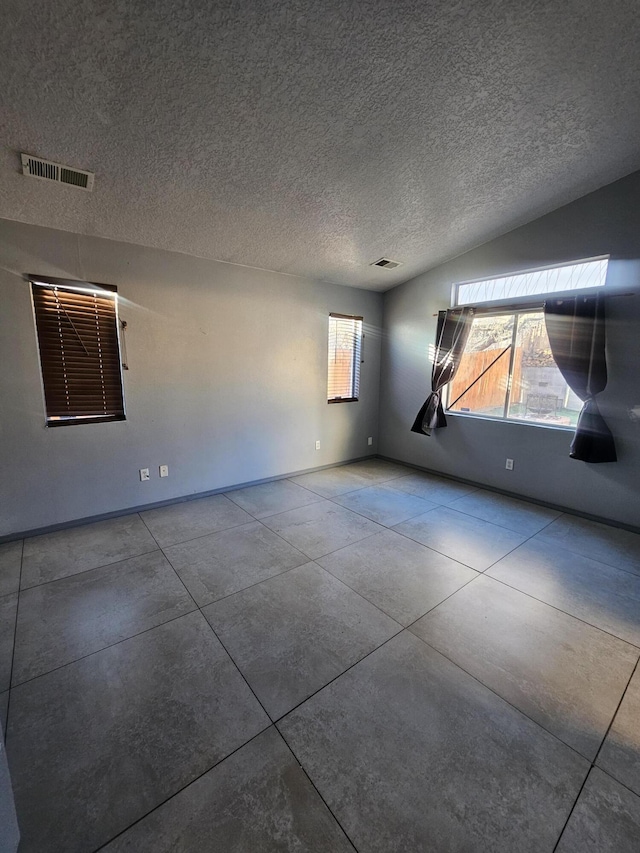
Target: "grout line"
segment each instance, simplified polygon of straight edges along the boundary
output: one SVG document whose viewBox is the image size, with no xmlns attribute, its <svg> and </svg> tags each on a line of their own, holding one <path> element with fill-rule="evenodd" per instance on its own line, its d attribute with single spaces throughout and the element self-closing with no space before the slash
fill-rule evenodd
<svg viewBox="0 0 640 853">
<path fill-rule="evenodd" d="M 637 790 L 632 789 L 629 785 L 617 778 L 609 771 L 599 765 L 594 764 L 591 770 L 597 770 L 622 787 L 634 796 L 634 798 L 640 798 L 640 795 Z"/>
<path fill-rule="evenodd" d="M 230 530 L 232 530 L 255 523 L 258 519 L 248 513 L 250 520 L 244 520 L 239 524 L 235 524 L 218 529 L 209 531 L 184 540 L 168 543 L 161 545 L 148 527 L 147 528 L 157 543 L 159 549 L 169 548 L 190 543 L 196 541 L 212 536 L 224 533 Z M 234 504 L 235 508 L 242 509 L 235 504 Z M 140 516 L 146 526 L 146 522 Z M 246 510 L 241 510 L 245 512 Z"/>
<path fill-rule="evenodd" d="M 286 569 L 279 571 L 275 574 L 268 576 L 248 585 L 235 590 L 220 597 L 199 605 L 196 601 L 196 607 L 201 610 L 210 607 L 248 590 L 288 573 L 292 572 L 312 562 L 309 558 L 305 558 L 304 562 Z M 175 572 L 180 577 L 176 569 L 172 566 Z"/>
<path fill-rule="evenodd" d="M 596 763 L 619 711 L 632 680 L 638 668 L 638 660 L 636 663 L 618 703 L 598 748 L 596 754 L 591 762 L 586 776 L 567 817 L 554 848 L 553 853 L 555 852 L 559 844 L 578 802 L 588 779 L 595 767 L 607 775 L 637 796 L 637 792 L 633 791 L 611 774 L 604 770 Z"/>
<path fill-rule="evenodd" d="M 592 763 L 590 759 L 582 753 L 575 747 L 565 741 L 558 735 L 506 698 L 495 689 L 481 680 L 478 676 L 468 670 L 460 663 L 452 658 L 436 646 L 421 636 L 410 631 L 411 634 L 466 674 L 483 687 L 546 733 L 581 758 L 584 762 Z"/>
<path fill-rule="evenodd" d="M 346 830 L 324 797 L 297 755 L 295 751 L 278 726 L 274 724 L 276 730 L 284 742 L 286 746 L 291 753 L 309 782 L 320 798 L 353 849 L 357 853 L 359 853 L 354 843 L 349 836 Z"/>
<path fill-rule="evenodd" d="M 580 622 L 605 634 L 636 649 L 640 650 L 640 641 L 635 643 L 628 639 L 623 638 L 614 633 L 565 610 L 538 597 L 509 583 L 502 579 L 486 573 L 487 577 L 512 589 L 528 597 Z"/>
<path fill-rule="evenodd" d="M 592 770 L 592 766 L 590 766 L 577 793 L 576 797 L 571 807 L 554 846 L 552 853 L 556 851 L 576 806 Z"/>
<path fill-rule="evenodd" d="M 355 508 L 341 504 L 338 498 L 347 497 L 355 492 L 351 492 L 344 495 L 340 495 L 327 499 L 336 505 L 348 510 L 374 523 L 379 525 L 387 530 L 392 530 L 395 526 L 412 520 L 428 513 L 439 507 L 439 505 L 432 506 L 425 510 L 420 510 L 414 515 L 396 522 L 392 526 L 385 523 L 374 519 Z M 427 503 L 426 499 L 418 498 L 418 496 L 411 496 L 419 500 L 423 500 Z M 355 490 L 359 492 L 364 490 Z"/>
<path fill-rule="evenodd" d="M 623 701 L 639 665 L 640 657 L 639 657 L 628 680 L 617 706 L 612 716 L 609 724 L 592 763 L 595 766 L 603 746 L 623 702 Z"/>
<path fill-rule="evenodd" d="M 247 686 L 251 693 L 266 715 L 271 725 L 274 721 L 273 718 L 256 693 L 222 640 L 211 623 L 206 617 L 204 613 L 200 610 L 202 616 L 215 637 L 218 641 L 229 659 Z"/>
<path fill-rule="evenodd" d="M 20 590 L 23 592 L 34 589 L 53 583 L 71 578 L 77 577 L 99 569 L 102 569 L 120 564 L 129 560 L 155 553 L 160 548 L 153 548 L 153 549 L 122 558 L 115 561 L 95 566 L 55 578 L 25 587 Z"/>
<path fill-rule="evenodd" d="M 462 564 L 460 566 L 474 572 L 476 576 L 471 578 L 436 604 L 427 610 L 407 625 L 401 622 L 382 607 L 374 602 L 360 591 L 356 589 L 328 568 L 317 561 L 325 558 L 319 558 L 314 562 L 321 568 L 380 611 L 385 615 L 394 621 L 404 629 L 408 628 L 414 624 L 453 595 L 459 591 L 465 586 L 481 577 L 481 573 Z M 338 553 L 337 551 L 332 553 Z"/>
<path fill-rule="evenodd" d="M 511 527 L 509 527 L 505 524 L 500 524 L 494 521 L 490 521 L 478 515 L 455 506 L 456 501 L 469 497 L 466 495 L 456 499 L 446 506 L 452 510 L 468 517 L 473 518 L 479 521 L 484 522 L 521 535 L 525 535 L 529 537 L 536 535 L 558 519 L 562 513 L 558 513 L 555 517 L 545 524 L 538 530 L 531 533 Z"/>
<path fill-rule="evenodd" d="M 215 762 L 205 770 L 168 796 L 163 800 L 144 814 L 96 848 L 92 853 L 98 853 L 106 848 L 116 839 L 122 836 L 135 826 L 143 821 L 151 814 L 159 809 L 172 799 L 210 772 L 267 731 L 275 726 L 271 723 L 262 729 L 222 758 Z"/>
<path fill-rule="evenodd" d="M 9 677 L 6 718 L 6 723 L 4 726 L 4 740 L 6 744 L 8 726 L 10 717 L 12 690 L 12 683 L 15 660 L 15 656 L 17 636 L 18 616 L 20 601 L 21 585 L 24 555 L 24 538 L 21 545 L 20 564 L 18 583 L 16 607 L 14 623 L 13 640 L 11 658 L 11 663 Z"/>
<path fill-rule="evenodd" d="M 28 678 L 11 686 L 12 690 L 18 688 L 65 668 L 66 667 L 108 650 L 128 641 L 137 638 L 158 628 L 160 628 L 186 616 L 196 612 L 200 609 L 195 604 L 194 608 L 157 624 L 149 627 L 109 644 L 73 659 L 65 662 Z"/>
<path fill-rule="evenodd" d="M 276 724 L 280 722 L 287 716 L 332 684 L 352 669 L 405 631 L 405 628 L 399 626 L 399 630 L 397 631 L 381 643 L 348 666 L 341 672 L 332 678 L 324 684 L 274 720 Z"/>
<path fill-rule="evenodd" d="M 540 541 L 542 544 L 554 547 L 580 558 L 594 562 L 612 569 L 626 573 L 640 579 L 640 573 L 624 567 L 590 556 L 584 554 L 567 547 L 559 544 L 552 540 L 541 538 Z M 539 532 L 542 534 L 546 527 Z M 534 538 L 539 534 L 535 534 Z"/>
</svg>

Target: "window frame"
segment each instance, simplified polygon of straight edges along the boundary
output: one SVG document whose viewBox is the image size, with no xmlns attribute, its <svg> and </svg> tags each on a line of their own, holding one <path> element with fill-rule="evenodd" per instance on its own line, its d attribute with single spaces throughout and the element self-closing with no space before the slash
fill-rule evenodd
<svg viewBox="0 0 640 853">
<path fill-rule="evenodd" d="M 543 265 L 535 267 L 455 282 L 451 286 L 451 308 L 474 307 L 480 309 L 486 307 L 518 306 L 543 302 L 549 298 L 566 298 L 592 295 L 598 292 L 606 292 L 609 269 L 608 265 L 611 259 L 610 253 L 595 256 L 557 263 Z M 459 289 L 463 286 L 540 272 L 591 263 L 598 261 L 607 261 L 604 284 L 587 286 L 579 289 L 550 291 L 519 296 L 505 297 L 500 299 L 479 301 L 471 303 L 459 303 Z"/>
<path fill-rule="evenodd" d="M 507 374 L 507 387 L 502 416 L 450 410 L 452 386 L 450 382 L 446 387 L 446 401 L 444 405 L 445 415 L 450 416 L 482 420 L 494 422 L 538 427 L 542 428 L 575 432 L 575 425 L 568 424 L 554 424 L 520 418 L 510 417 L 506 414 L 510 407 L 513 382 L 513 368 L 515 357 L 515 343 L 518 332 L 518 320 L 513 323 Z M 544 311 L 544 300 L 532 302 L 530 296 L 527 302 L 521 302 L 505 304 L 486 303 L 472 306 L 463 306 L 475 308 L 475 318 L 491 316 L 513 315 L 517 316 Z M 560 298 L 572 296 L 577 292 L 566 292 L 562 294 L 552 294 L 553 298 Z"/>
<path fill-rule="evenodd" d="M 30 287 L 30 294 L 34 325 L 34 330 L 37 349 L 46 428 L 56 428 L 64 426 L 75 426 L 85 424 L 119 422 L 127 420 L 122 355 L 121 322 L 119 316 L 119 304 L 117 287 L 115 285 L 32 274 L 28 274 L 24 276 Z M 113 298 L 113 320 L 115 327 L 115 351 L 118 367 L 116 390 L 121 404 L 115 413 L 106 415 L 102 414 L 76 415 L 65 417 L 49 414 L 40 332 L 34 289 L 42 286 L 51 290 L 57 287 L 64 291 L 89 294 L 98 292 L 103 297 Z"/>
<path fill-rule="evenodd" d="M 586 258 L 582 258 L 509 272 L 455 282 L 451 286 L 451 308 L 473 308 L 477 317 L 508 314 L 531 313 L 544 310 L 544 306 L 547 299 L 579 298 L 585 296 L 592 296 L 596 293 L 606 294 L 608 289 L 609 265 L 612 256 L 607 253 Z M 604 284 L 576 289 L 510 297 L 500 300 L 489 300 L 473 303 L 458 304 L 459 286 L 560 268 L 607 260 Z M 536 421 L 482 414 L 450 410 L 451 383 L 444 388 L 443 408 L 447 416 L 475 419 L 503 423 L 574 432 L 576 427 L 570 425 L 553 424 Z M 514 344 L 518 324 L 514 323 L 511 351 L 509 356 L 508 379 L 509 386 L 505 398 L 504 412 L 508 411 L 511 393 L 513 361 L 515 356 Z"/>
<path fill-rule="evenodd" d="M 352 358 L 352 367 L 351 388 L 357 390 L 357 396 L 345 397 L 329 397 L 329 384 L 330 380 L 329 369 L 327 375 L 327 403 L 331 404 L 359 402 L 361 389 L 360 385 L 361 381 L 361 366 L 364 362 L 363 353 L 364 331 L 364 320 L 363 316 L 357 315 L 350 315 L 334 312 L 329 312 L 329 323 L 327 329 L 327 369 L 329 363 L 331 331 L 331 320 L 346 320 L 360 322 L 359 344 L 354 347 Z M 356 335 L 354 334 L 353 340 L 356 341 Z"/>
</svg>

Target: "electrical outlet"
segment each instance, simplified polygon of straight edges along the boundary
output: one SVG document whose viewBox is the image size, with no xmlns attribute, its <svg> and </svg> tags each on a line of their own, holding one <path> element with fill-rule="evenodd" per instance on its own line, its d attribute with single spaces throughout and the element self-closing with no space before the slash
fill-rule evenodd
<svg viewBox="0 0 640 853">
<path fill-rule="evenodd" d="M 148 468 L 142 468 L 144 469 L 139 469 L 140 480 L 143 481 L 148 481 L 150 478 L 150 472 Z"/>
<path fill-rule="evenodd" d="M 373 437 L 368 437 L 367 442 L 368 446 L 372 446 L 373 442 Z"/>
<path fill-rule="evenodd" d="M 162 478 L 168 477 L 169 473 L 169 469 L 168 465 L 160 465 L 159 468 L 159 476 Z"/>
<path fill-rule="evenodd" d="M 506 470 L 512 471 L 514 467 L 514 460 L 512 459 L 507 458 L 506 460 L 506 464 L 505 466 Z"/>
<path fill-rule="evenodd" d="M 320 450 L 321 446 L 321 444 L 319 440 L 318 439 L 315 443 L 315 448 L 316 450 Z"/>
</svg>

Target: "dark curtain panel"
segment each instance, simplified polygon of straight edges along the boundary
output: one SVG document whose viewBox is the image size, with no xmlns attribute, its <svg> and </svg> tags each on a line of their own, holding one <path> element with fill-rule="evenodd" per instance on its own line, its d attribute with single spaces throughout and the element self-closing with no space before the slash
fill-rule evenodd
<svg viewBox="0 0 640 853">
<path fill-rule="evenodd" d="M 597 296 L 549 299 L 545 305 L 545 322 L 554 360 L 570 388 L 584 402 L 569 453 L 572 458 L 592 463 L 617 461 L 613 437 L 598 408 L 596 397 L 607 385 L 607 371 L 605 353 L 605 309 L 604 298 Z"/>
<path fill-rule="evenodd" d="M 431 382 L 432 391 L 421 408 L 410 431 L 430 435 L 432 429 L 446 427 L 447 423 L 442 406 L 441 391 L 455 376 L 470 333 L 474 312 L 473 308 L 466 307 L 461 309 L 454 309 L 439 312 L 436 337 L 436 349 Z"/>
</svg>

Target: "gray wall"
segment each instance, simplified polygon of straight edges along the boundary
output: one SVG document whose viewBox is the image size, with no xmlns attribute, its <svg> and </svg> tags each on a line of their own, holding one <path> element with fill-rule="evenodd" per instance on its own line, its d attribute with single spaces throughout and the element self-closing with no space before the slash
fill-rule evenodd
<svg viewBox="0 0 640 853">
<path fill-rule="evenodd" d="M 640 526 L 640 422 L 631 421 L 629 409 L 640 404 L 640 172 L 627 177 L 412 280 L 386 293 L 381 383 L 380 453 L 392 458 L 615 521 Z M 636 296 L 610 299 L 608 311 L 608 350 L 609 384 L 599 399 L 601 408 L 615 436 L 619 459 L 618 463 L 589 465 L 568 458 L 571 433 L 541 427 L 448 416 L 449 426 L 427 437 L 409 432 L 411 424 L 430 389 L 431 365 L 426 351 L 435 338 L 435 312 L 450 305 L 451 283 L 602 254 L 611 254 L 607 286 L 620 292 L 634 291 Z M 515 470 L 505 471 L 505 457 L 515 459 Z"/>
<path fill-rule="evenodd" d="M 0 536 L 361 457 L 377 451 L 382 295 L 368 291 L 336 286 L 142 247 L 0 220 Z M 29 287 L 22 277 L 25 272 L 116 284 L 122 299 L 120 314 L 128 323 L 126 342 L 130 370 L 125 373 L 126 422 L 46 429 L 43 401 Z M 363 314 L 366 334 L 360 402 L 330 405 L 326 402 L 328 312 Z M 152 480 L 140 484 L 138 468 L 150 467 Z M 158 478 L 158 465 L 169 464 L 170 477 Z"/>
</svg>

